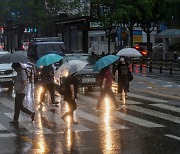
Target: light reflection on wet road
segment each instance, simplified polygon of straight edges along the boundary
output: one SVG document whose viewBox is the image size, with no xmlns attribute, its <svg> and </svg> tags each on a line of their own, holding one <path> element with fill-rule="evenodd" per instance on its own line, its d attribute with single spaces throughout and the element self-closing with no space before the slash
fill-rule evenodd
<svg viewBox="0 0 180 154">
<path fill-rule="evenodd" d="M 152 91 L 158 90 L 157 81 L 153 80 L 144 81 L 144 78 L 137 77 L 131 84 L 132 93 L 135 89 L 135 94 L 138 94 L 139 99 L 134 99 L 130 94 L 128 99 L 123 98 L 120 102 L 118 95 L 116 98 L 121 105 L 124 105 L 120 111 L 117 112 L 107 96 L 100 112 L 95 111 L 98 95 L 97 90 L 87 93 L 85 91 L 81 90 L 77 101 L 78 105 L 78 109 L 75 115 L 76 120 L 80 123 L 77 125 L 69 125 L 64 123 L 61 118 L 67 109 L 66 103 L 63 100 L 58 107 L 51 105 L 49 96 L 47 93 L 45 103 L 41 106 L 38 104 L 39 100 L 39 96 L 41 89 L 39 86 L 35 87 L 30 84 L 25 104 L 28 108 L 36 111 L 36 116 L 33 124 L 29 123 L 29 127 L 26 127 L 26 130 L 22 131 L 25 126 L 25 122 L 20 122 L 20 128 L 7 127 L 12 132 L 16 132 L 14 137 L 4 138 L 3 143 L 0 141 L 2 151 L 13 153 L 32 153 L 36 154 L 43 153 L 82 153 L 89 154 L 94 153 L 99 154 L 104 153 L 108 154 L 131 153 L 180 153 L 178 136 L 180 128 L 179 123 L 175 123 L 180 117 L 178 108 L 173 108 L 170 106 L 169 110 L 168 109 L 157 108 L 151 100 L 146 101 L 145 98 L 141 98 L 144 93 L 142 93 L 142 86 L 146 85 L 134 81 L 140 81 L 144 83 L 151 82 Z M 138 125 L 139 121 L 138 120 L 146 120 L 152 122 L 152 125 L 156 124 L 160 124 L 166 127 L 147 127 Z M 151 110 L 160 111 L 162 118 L 156 117 L 156 115 L 152 116 Z M 135 110 L 134 105 L 146 109 L 147 113 Z M 129 117 L 137 117 L 140 119 L 126 121 Z M 3 114 L 3 110 L 0 110 L 0 122 L 2 122 Z M 116 117 L 116 113 L 123 113 L 121 118 Z M 180 97 L 178 94 L 175 99 L 170 98 L 175 102 Z M 161 100 L 160 97 L 154 96 L 157 102 Z M 171 136 L 174 135 L 177 139 L 168 138 L 167 136 Z M 8 119 L 3 125 L 8 126 Z M 35 129 L 31 132 L 27 130 L 28 128 Z M 61 101 L 61 97 L 57 97 L 57 100 Z M 171 116 L 172 121 L 166 119 Z M 159 102 L 159 106 L 164 105 Z M 113 88 L 117 88 L 115 84 Z M 10 144 L 8 147 L 5 144 Z M 7 148 L 12 147 L 11 150 Z M 150 81 L 155 81 L 154 83 Z M 1 129 L 0 133 L 2 133 Z"/>
</svg>

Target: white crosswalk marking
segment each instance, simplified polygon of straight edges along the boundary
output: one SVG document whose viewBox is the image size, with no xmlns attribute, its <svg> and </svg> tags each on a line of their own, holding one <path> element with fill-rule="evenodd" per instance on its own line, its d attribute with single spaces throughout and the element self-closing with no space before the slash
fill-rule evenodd
<svg viewBox="0 0 180 154">
<path fill-rule="evenodd" d="M 95 109 L 97 104 L 97 95 L 99 98 L 100 92 L 91 92 L 90 94 L 94 95 L 96 98 L 93 98 L 91 95 L 87 96 L 81 95 L 83 94 L 78 94 L 77 104 L 81 104 L 81 108 L 78 108 L 75 113 L 75 117 L 79 123 L 78 125 L 74 125 L 70 126 L 70 129 L 75 132 L 80 131 L 93 131 L 94 126 L 97 129 L 102 128 L 107 126 L 105 122 L 102 118 L 104 112 L 100 112 L 96 115 Z M 19 124 L 28 130 L 28 131 L 33 133 L 50 134 L 54 133 L 48 126 L 44 126 L 43 120 L 47 120 L 47 122 L 52 122 L 58 125 L 57 131 L 60 132 L 65 130 L 69 127 L 61 118 L 62 114 L 60 109 L 53 106 L 48 105 L 44 105 L 46 109 L 41 111 L 36 112 L 36 120 L 37 120 L 34 124 L 30 122 L 31 118 L 27 115 L 23 113 L 20 114 L 19 120 Z M 154 108 L 158 108 L 179 113 L 180 109 L 171 105 L 161 104 L 160 103 L 165 103 L 169 101 L 149 97 L 135 94 L 131 93 L 128 93 L 128 96 L 141 99 L 145 101 L 149 101 L 154 103 L 158 103 L 160 104 L 148 104 L 153 108 L 149 110 L 144 104 L 141 108 L 141 102 L 135 101 L 128 99 L 126 100 L 126 104 L 124 107 L 131 110 L 131 112 L 138 112 L 142 114 L 152 116 L 152 117 L 164 119 L 176 123 L 180 124 L 180 117 L 173 116 L 173 115 L 154 110 L 152 109 Z M 148 128 L 159 128 L 167 126 L 147 120 L 145 115 L 143 118 L 141 118 L 135 115 L 130 115 L 127 113 L 123 113 L 123 109 L 119 110 L 121 111 L 116 111 L 111 115 L 110 120 L 113 120 L 109 123 L 108 127 L 113 130 L 122 129 L 132 129 L 124 125 L 124 126 L 118 123 L 118 119 L 121 119 L 125 121 L 134 125 L 137 125 Z M 10 100 L 5 97 L 1 97 L 0 102 L 5 106 L 13 110 L 14 112 L 14 101 Z M 10 133 L 0 133 L 0 137 L 10 137 L 16 136 L 16 134 Z M 11 119 L 12 119 L 14 114 L 12 111 L 12 113 L 6 112 L 8 113 L 0 112 Z M 2 124 L 0 124 L 0 130 L 9 130 Z M 178 137 L 169 134 L 164 135 L 173 138 L 178 139 Z M 91 128 L 88 128 L 88 122 L 92 124 Z M 119 103 L 119 98 L 117 95 L 116 99 Z M 83 110 L 89 108 L 89 112 Z M 83 123 L 81 123 L 81 119 L 83 119 Z M 115 122 L 112 121 L 116 118 Z M 51 109 L 53 109 L 51 113 Z"/>
<path fill-rule="evenodd" d="M 0 125 L 0 130 L 8 130 L 6 127 L 1 124 Z"/>
<path fill-rule="evenodd" d="M 87 113 L 78 109 L 76 112 L 76 115 L 87 120 L 100 125 L 104 125 L 105 127 L 105 122 L 103 121 L 98 117 Z M 112 125 L 111 123 L 112 128 L 121 129 L 127 129 L 127 127 L 123 126 L 122 125 L 113 123 Z"/>
<path fill-rule="evenodd" d="M 164 100 L 151 97 L 144 96 L 131 93 L 128 93 L 128 96 L 141 99 L 152 102 L 157 103 L 166 103 L 169 101 Z M 99 92 L 92 92 L 92 94 L 95 94 L 93 95 L 99 96 L 100 95 Z"/>
<path fill-rule="evenodd" d="M 46 113 L 42 112 L 41 111 L 42 116 L 58 124 L 59 124 L 59 128 L 60 128 L 64 129 L 68 127 L 66 126 L 65 122 L 60 118 L 61 117 L 56 114 L 58 113 L 53 113 L 49 111 L 44 112 Z M 80 124 L 76 125 L 72 125 L 71 128 L 73 131 L 91 131 L 91 129 L 85 127 Z"/>
<path fill-rule="evenodd" d="M 180 113 L 180 108 L 168 105 L 164 104 L 149 104 L 152 106 L 158 107 L 164 109 L 176 112 Z"/>
<path fill-rule="evenodd" d="M 12 133 L 7 133 L 5 134 L 0 134 L 1 139 L 3 137 L 13 137 L 18 136 L 16 134 Z"/>
<path fill-rule="evenodd" d="M 179 136 L 175 136 L 170 134 L 165 134 L 165 136 L 175 139 L 180 141 L 180 137 Z"/>
<path fill-rule="evenodd" d="M 52 134 L 53 132 L 50 130 L 37 124 L 34 124 L 30 122 L 29 118 L 27 118 L 25 114 L 23 117 L 23 114 L 20 114 L 19 120 L 19 124 L 26 128 L 27 130 L 31 132 L 39 134 L 38 133 L 48 134 Z M 14 114 L 12 113 L 5 113 L 6 116 L 12 119 L 12 118 Z"/>
<path fill-rule="evenodd" d="M 118 112 L 114 114 L 116 115 L 115 116 L 118 118 L 125 120 L 129 122 L 134 123 L 138 125 L 150 128 L 157 127 L 165 127 L 165 126 L 151 122 L 146 120 L 142 119 L 129 115 L 119 112 Z"/>
<path fill-rule="evenodd" d="M 127 105 L 126 108 L 139 112 L 149 115 L 159 118 L 167 120 L 178 123 L 180 123 L 180 117 L 176 117 L 172 115 L 156 111 L 150 109 L 142 108 L 144 107 L 139 107 L 134 105 L 130 106 Z"/>
<path fill-rule="evenodd" d="M 98 100 L 94 98 L 88 97 L 84 97 L 84 96 L 79 94 L 78 97 L 81 99 L 79 100 L 84 100 L 85 102 L 89 101 L 87 102 L 95 105 L 97 105 L 97 102 Z M 126 100 L 126 104 L 143 104 L 141 103 L 136 101 L 130 100 Z M 98 93 L 93 93 L 95 92 L 91 93 L 95 95 L 95 96 L 99 96 L 101 94 L 97 92 Z M 119 101 L 119 97 L 115 96 L 117 97 L 115 97 L 117 101 Z"/>
</svg>

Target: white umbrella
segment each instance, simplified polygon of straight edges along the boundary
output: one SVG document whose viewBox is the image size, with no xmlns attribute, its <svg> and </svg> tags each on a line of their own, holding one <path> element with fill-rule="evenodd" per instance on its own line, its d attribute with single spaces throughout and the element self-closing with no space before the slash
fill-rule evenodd
<svg viewBox="0 0 180 154">
<path fill-rule="evenodd" d="M 131 57 L 141 57 L 142 56 L 140 52 L 137 50 L 133 48 L 124 48 L 120 50 L 117 54 L 118 56 Z"/>
<path fill-rule="evenodd" d="M 23 53 L 17 52 L 12 52 L 14 53 L 7 54 L 0 56 L 0 63 L 19 63 L 17 62 L 22 63 L 26 63 L 31 61 L 25 56 L 24 55 Z"/>
<path fill-rule="evenodd" d="M 55 77 L 58 78 L 64 77 L 79 71 L 83 69 L 88 63 L 89 62 L 85 62 L 80 60 L 71 60 L 61 65 L 58 69 L 55 74 Z"/>
</svg>

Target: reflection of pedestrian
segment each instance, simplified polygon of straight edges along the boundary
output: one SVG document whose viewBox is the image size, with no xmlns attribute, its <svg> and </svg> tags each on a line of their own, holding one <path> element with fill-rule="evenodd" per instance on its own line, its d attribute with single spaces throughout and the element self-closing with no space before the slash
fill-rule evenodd
<svg viewBox="0 0 180 154">
<path fill-rule="evenodd" d="M 15 79 L 14 87 L 16 96 L 15 97 L 15 111 L 13 121 L 9 122 L 14 125 L 17 124 L 18 124 L 18 122 L 20 111 L 21 111 L 31 116 L 31 120 L 33 123 L 35 115 L 35 114 L 36 113 L 32 112 L 23 106 L 23 101 L 25 97 L 27 84 L 27 76 L 20 63 L 14 63 L 13 62 L 12 67 L 17 73 L 17 75 Z"/>
<path fill-rule="evenodd" d="M 118 111 L 119 108 L 118 104 L 115 98 L 115 96 L 111 88 L 112 88 L 113 75 L 112 74 L 109 67 L 107 67 L 103 69 L 102 72 L 102 83 L 100 96 L 97 104 L 96 110 L 100 110 L 101 105 L 104 99 L 106 94 L 108 94 L 114 104 Z"/>
<path fill-rule="evenodd" d="M 66 121 L 66 117 L 69 116 L 71 117 L 71 123 L 76 124 L 78 123 L 75 121 L 74 120 L 74 112 L 77 108 L 75 98 L 75 88 L 77 80 L 76 79 L 74 75 L 75 74 L 72 74 L 70 75 L 64 79 L 63 83 L 65 87 L 66 91 L 65 95 L 64 96 L 64 100 L 67 102 L 69 110 L 68 108 L 68 112 L 65 113 L 62 117 L 62 119 Z"/>
<path fill-rule="evenodd" d="M 127 92 L 129 92 L 129 82 L 128 78 L 129 66 L 128 61 L 127 63 L 123 57 L 121 58 L 120 59 L 119 63 L 117 67 L 118 73 L 118 93 L 120 93 L 120 95 L 122 95 L 123 90 L 124 90 L 126 99 L 127 97 Z M 123 96 L 121 96 L 119 96 L 121 97 Z"/>
<path fill-rule="evenodd" d="M 52 66 L 44 66 L 42 69 L 41 75 L 42 87 L 42 91 L 40 97 L 40 103 L 42 103 L 43 102 L 45 98 L 45 94 L 47 91 L 48 90 L 50 94 L 51 98 L 52 104 L 57 104 L 60 102 L 55 102 L 55 92 L 54 77 L 54 71 Z"/>
</svg>

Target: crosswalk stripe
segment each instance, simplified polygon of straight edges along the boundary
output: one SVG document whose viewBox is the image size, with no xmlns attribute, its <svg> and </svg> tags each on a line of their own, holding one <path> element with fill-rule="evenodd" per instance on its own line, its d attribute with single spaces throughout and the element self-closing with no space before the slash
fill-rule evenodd
<svg viewBox="0 0 180 154">
<path fill-rule="evenodd" d="M 0 130 L 9 130 L 1 124 L 0 125 Z"/>
<path fill-rule="evenodd" d="M 67 129 L 67 124 L 65 124 L 65 123 L 58 115 L 58 114 L 50 112 L 51 111 L 47 111 L 45 112 L 41 112 L 41 113 L 43 116 L 44 117 L 58 124 L 59 124 L 59 128 L 65 129 L 66 127 Z M 92 130 L 88 128 L 83 126 L 80 124 L 76 125 L 72 125 L 71 128 L 73 131 L 90 131 Z"/>
<path fill-rule="evenodd" d="M 149 115 L 163 119 L 171 121 L 176 123 L 180 123 L 180 117 L 178 117 L 168 114 L 156 111 L 149 109 L 148 109 L 141 107 L 133 105 L 129 106 L 127 104 L 126 108 L 139 112 Z"/>
<path fill-rule="evenodd" d="M 78 98 L 80 98 L 80 100 L 84 100 L 85 102 L 89 101 L 87 102 L 90 103 L 96 106 L 97 104 L 97 99 L 89 97 L 88 96 L 84 97 L 84 96 L 80 94 L 79 93 Z M 142 104 L 142 103 L 135 101 L 130 100 L 126 100 L 126 104 Z M 116 96 L 115 99 L 116 97 L 117 103 L 119 101 L 119 97 Z M 99 94 L 95 94 L 96 96 L 100 96 L 100 92 Z"/>
<path fill-rule="evenodd" d="M 150 105 L 164 109 L 176 112 L 180 113 L 180 108 L 174 106 L 163 104 L 150 104 Z"/>
<path fill-rule="evenodd" d="M 157 103 L 167 103 L 168 101 L 155 98 L 144 96 L 131 93 L 128 93 L 128 96 L 136 98 L 141 99 L 152 102 Z M 99 92 L 90 92 L 93 94 L 97 96 L 101 95 L 100 94 Z"/>
<path fill-rule="evenodd" d="M 153 122 L 152 122 L 142 119 L 129 115 L 125 114 L 126 113 L 116 112 L 115 115 L 116 117 L 132 123 L 134 123 L 138 125 L 150 128 L 157 127 L 165 127 L 165 126 L 158 124 L 157 124 Z"/>
<path fill-rule="evenodd" d="M 26 117 L 25 117 L 26 115 L 23 116 L 21 113 L 19 117 L 19 122 L 20 122 L 19 124 L 27 129 L 28 131 L 33 132 L 39 134 L 37 133 L 50 134 L 54 133 L 50 130 L 44 127 L 40 127 L 42 126 L 38 124 L 37 125 L 30 122 L 30 120 Z M 12 118 L 14 114 L 12 113 L 4 113 L 6 116 L 12 119 Z M 37 114 L 36 116 L 38 116 Z"/>
<path fill-rule="evenodd" d="M 105 122 L 100 119 L 100 118 L 91 114 L 85 112 L 81 110 L 77 109 L 76 112 L 76 116 L 80 117 L 87 120 L 97 124 L 100 125 L 106 126 Z M 113 123 L 112 125 L 111 123 L 112 130 L 113 128 L 116 129 L 128 129 L 128 127 L 122 126 L 123 125 Z"/>
<path fill-rule="evenodd" d="M 180 141 L 180 137 L 169 134 L 165 134 L 165 136 L 175 139 Z"/>
<path fill-rule="evenodd" d="M 7 133 L 3 134 L 0 134 L 0 137 L 5 137 L 3 138 L 8 137 L 13 137 L 18 136 L 16 134 L 12 133 Z"/>
</svg>

